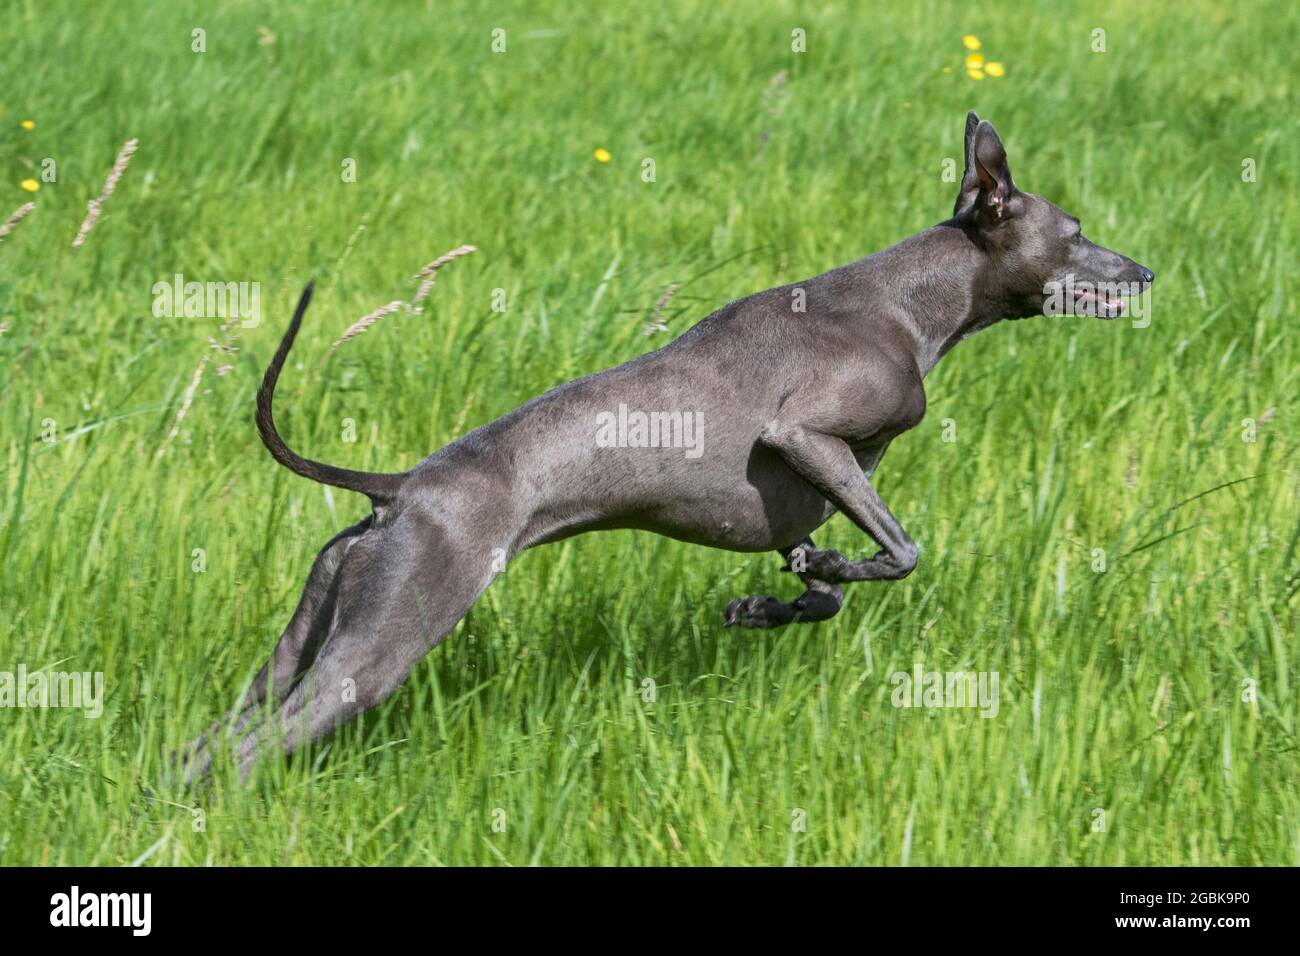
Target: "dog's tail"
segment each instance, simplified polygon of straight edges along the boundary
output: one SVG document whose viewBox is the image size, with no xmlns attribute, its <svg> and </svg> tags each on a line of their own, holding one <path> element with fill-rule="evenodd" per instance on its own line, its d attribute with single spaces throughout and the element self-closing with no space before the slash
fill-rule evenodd
<svg viewBox="0 0 1300 956">
<path fill-rule="evenodd" d="M 272 413 L 272 399 L 279 375 L 298 332 L 304 315 L 312 296 L 314 283 L 307 283 L 288 328 L 266 371 L 257 396 L 256 421 L 261 438 L 273 457 L 284 466 L 297 474 L 322 483 L 362 493 L 370 497 L 374 504 L 384 503 L 394 498 L 406 475 L 363 472 L 340 468 L 304 458 L 288 448 L 276 430 Z"/>
</svg>

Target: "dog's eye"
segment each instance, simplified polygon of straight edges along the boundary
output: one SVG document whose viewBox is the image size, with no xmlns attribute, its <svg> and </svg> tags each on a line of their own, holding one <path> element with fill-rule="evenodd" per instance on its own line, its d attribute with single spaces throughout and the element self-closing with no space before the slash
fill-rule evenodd
<svg viewBox="0 0 1300 956">
<path fill-rule="evenodd" d="M 1073 244 L 1077 244 L 1081 243 L 1082 239 L 1082 235 L 1081 231 L 1071 234 L 1069 241 Z"/>
</svg>

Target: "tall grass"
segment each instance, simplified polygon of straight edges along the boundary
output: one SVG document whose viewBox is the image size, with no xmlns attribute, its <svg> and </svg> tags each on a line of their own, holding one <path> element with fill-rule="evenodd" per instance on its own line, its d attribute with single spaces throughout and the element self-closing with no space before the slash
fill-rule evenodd
<svg viewBox="0 0 1300 956">
<path fill-rule="evenodd" d="M 104 671 L 108 695 L 99 720 L 66 710 L 0 710 L 0 863 L 438 863 L 1295 864 L 1300 858 L 1297 662 L 1297 193 L 1292 55 L 1300 33 L 1294 5 L 1267 1 L 1245 12 L 1215 4 L 908 4 L 879 9 L 797 5 L 404 4 L 388 12 L 325 3 L 159 7 L 130 0 L 56 18 L 32 1 L 11 8 L 0 74 L 0 209 L 38 206 L 0 245 L 0 668 Z M 792 592 L 775 556 L 739 556 L 632 533 L 590 535 L 523 555 L 387 705 L 297 758 L 265 761 L 245 788 L 224 763 L 196 815 L 191 797 L 159 790 L 162 756 L 220 716 L 270 652 L 319 546 L 363 512 L 363 501 L 294 478 L 264 455 L 251 420 L 255 385 L 306 279 L 318 277 L 316 301 L 282 384 L 281 428 L 296 449 L 348 467 L 395 471 L 555 383 L 636 356 L 738 295 L 815 274 L 888 245 L 945 217 L 957 187 L 942 176 L 970 107 L 998 125 L 1017 181 L 1081 217 L 1087 234 L 1156 270 L 1153 325 L 1050 319 L 1000 325 L 959 346 L 928 379 L 928 418 L 892 446 L 875 480 L 924 552 L 907 581 L 854 586 L 834 621 L 772 632 L 722 631 L 720 612 L 733 595 Z M 179 273 L 192 280 L 262 282 L 262 322 L 240 330 L 228 375 L 202 375 L 174 437 L 177 413 L 223 319 L 154 317 L 152 286 Z M 927 668 L 999 673 L 999 713 L 893 707 L 892 674 Z M 396 312 L 311 374 L 345 327 L 383 301 L 408 299 L 427 253 L 463 243 L 480 251 L 442 273 L 418 313 Z M 131 136 L 139 149 L 81 249 L 69 245 L 117 150 Z M 979 34 L 1008 75 L 972 82 L 963 68 L 962 33 Z M 858 556 L 870 543 L 838 517 L 818 542 Z M 58 181 L 19 190 L 52 157 Z M 807 53 L 791 52 L 794 28 L 807 31 Z"/>
</svg>

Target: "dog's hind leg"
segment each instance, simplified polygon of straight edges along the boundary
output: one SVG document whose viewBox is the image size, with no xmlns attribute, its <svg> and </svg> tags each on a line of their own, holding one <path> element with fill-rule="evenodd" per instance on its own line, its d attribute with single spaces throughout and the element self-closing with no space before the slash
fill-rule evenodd
<svg viewBox="0 0 1300 956">
<path fill-rule="evenodd" d="M 457 548 L 457 543 L 470 539 L 429 518 L 400 516 L 390 525 L 374 529 L 350 546 L 335 575 L 337 593 L 332 625 L 309 671 L 292 687 L 279 710 L 257 725 L 238 743 L 240 774 L 246 776 L 264 747 L 281 738 L 286 752 L 327 735 L 343 723 L 384 701 L 405 679 L 414 665 L 449 633 L 495 576 L 490 555 Z"/>
<path fill-rule="evenodd" d="M 187 765 L 202 764 L 191 769 L 202 772 L 209 761 L 198 759 L 209 743 L 227 727 L 234 734 L 241 734 L 269 699 L 278 703 L 288 695 L 294 684 L 310 666 L 332 622 L 337 595 L 336 576 L 344 555 L 352 544 L 371 528 L 373 517 L 368 516 L 364 520 L 340 532 L 320 551 L 313 564 L 297 606 L 268 660 L 234 708 L 182 751 L 182 762 Z"/>
<path fill-rule="evenodd" d="M 803 595 L 791 602 L 782 602 L 775 597 L 761 596 L 733 599 L 724 611 L 724 627 L 738 626 L 748 628 L 771 628 L 794 622 L 815 622 L 831 618 L 841 609 L 844 594 L 841 588 L 820 580 L 803 570 L 803 563 L 807 555 L 816 550 L 811 538 L 806 538 L 798 545 L 779 551 L 788 568 L 798 574 L 806 588 Z"/>
</svg>

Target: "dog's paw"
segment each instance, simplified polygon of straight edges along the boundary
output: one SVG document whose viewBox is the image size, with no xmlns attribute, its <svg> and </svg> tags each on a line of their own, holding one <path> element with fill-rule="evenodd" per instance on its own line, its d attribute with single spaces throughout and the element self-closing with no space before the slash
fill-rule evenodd
<svg viewBox="0 0 1300 956">
<path fill-rule="evenodd" d="M 842 583 L 847 580 L 846 575 L 852 562 L 835 550 L 807 549 L 791 556 L 791 561 L 780 570 L 801 574 L 816 580 L 828 583 Z"/>
<path fill-rule="evenodd" d="M 772 628 L 788 623 L 795 616 L 791 606 L 771 596 L 755 596 L 734 599 L 728 604 L 724 612 L 724 627 L 740 626 L 746 628 Z"/>
</svg>

